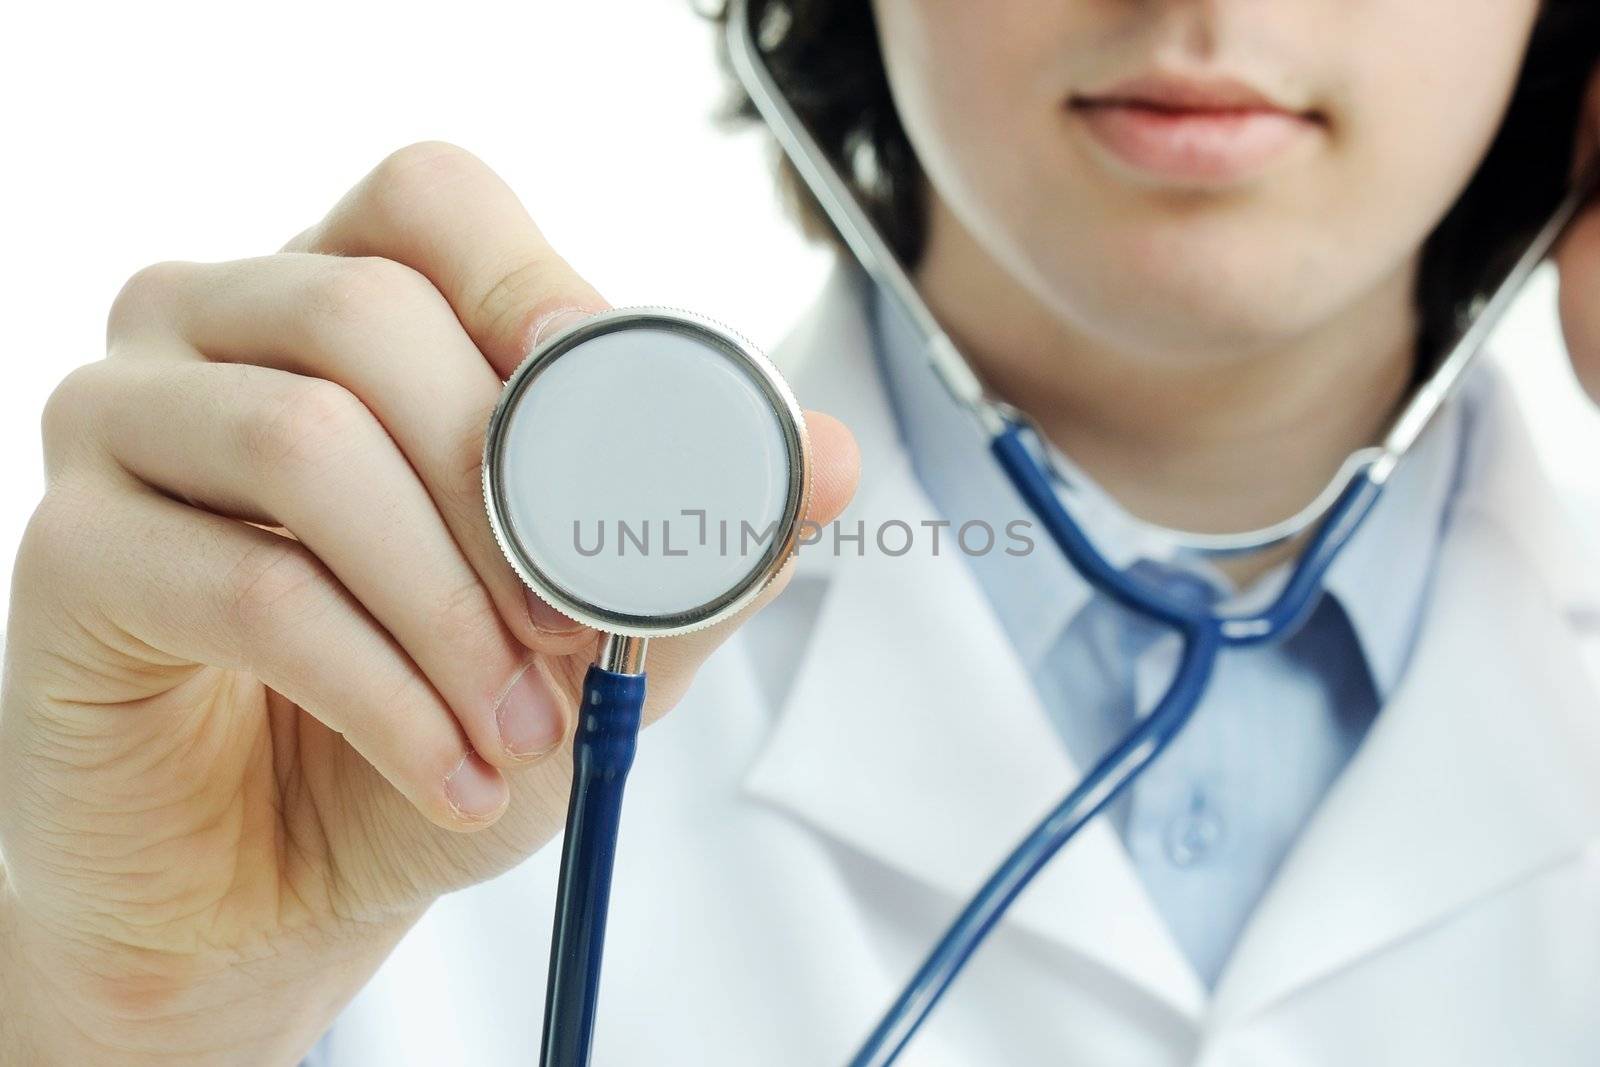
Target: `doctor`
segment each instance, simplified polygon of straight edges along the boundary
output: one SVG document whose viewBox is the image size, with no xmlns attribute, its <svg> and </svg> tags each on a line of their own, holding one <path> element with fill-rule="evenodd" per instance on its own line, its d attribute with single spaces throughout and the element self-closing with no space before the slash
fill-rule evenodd
<svg viewBox="0 0 1600 1067">
<path fill-rule="evenodd" d="M 44 413 L 50 482 L 17 560 L 0 726 L 0 1064 L 528 1064 L 536 1047 L 573 694 L 597 639 L 526 598 L 489 537 L 476 463 L 498 384 L 542 334 L 602 307 L 485 165 L 455 147 L 425 143 L 397 152 L 281 254 L 225 264 L 161 264 L 135 276 L 112 309 L 108 358 L 69 376 Z M 1371 441 L 1491 272 L 1600 140 L 1600 92 L 1587 92 L 1600 26 L 1588 0 L 1302 2 L 796 3 L 772 58 L 829 146 L 870 145 L 861 183 L 930 303 L 999 395 L 1024 408 L 1130 512 L 1162 523 L 1220 531 L 1264 525 L 1303 506 L 1349 451 Z M 1302 629 L 1280 647 L 1230 652 L 1194 722 L 1156 768 L 1031 887 L 906 1054 L 915 1064 L 1576 1065 L 1600 1062 L 1600 539 L 1539 471 L 1506 384 L 1485 367 L 1394 483 Z M 812 414 L 821 541 L 800 551 L 783 595 L 745 623 L 651 647 L 652 716 L 683 706 L 643 737 L 624 826 L 596 1055 L 601 1064 L 839 1064 L 992 864 L 1162 686 L 1172 644 L 1091 595 L 1035 532 L 1029 552 L 1009 530 L 1024 513 L 939 390 L 887 304 L 844 264 L 778 356 Z M 1249 600 L 1282 573 L 1277 556 L 1209 565 L 1126 538 L 1122 510 L 1107 502 L 1090 518 L 1127 565 L 1192 597 Z M 1562 317 L 1580 374 L 1600 393 L 1600 208 L 1562 246 Z"/>
</svg>

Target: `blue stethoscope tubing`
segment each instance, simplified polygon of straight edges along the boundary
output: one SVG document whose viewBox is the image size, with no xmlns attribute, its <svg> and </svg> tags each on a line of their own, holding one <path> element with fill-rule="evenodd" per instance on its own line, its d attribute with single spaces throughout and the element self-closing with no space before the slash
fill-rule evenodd
<svg viewBox="0 0 1600 1067">
<path fill-rule="evenodd" d="M 1357 472 L 1329 510 L 1275 599 L 1259 613 L 1231 617 L 1165 600 L 1104 558 L 1061 502 L 1055 486 L 1026 443 L 1026 429 L 1013 422 L 991 441 L 991 452 L 1062 553 L 1095 589 L 1128 609 L 1171 627 L 1183 640 L 1179 664 L 1167 690 L 1150 713 L 1110 749 L 1070 793 L 1027 834 L 965 906 L 852 1059 L 850 1067 L 885 1067 L 893 1063 L 973 954 L 1016 899 L 1061 848 L 1152 763 L 1189 720 L 1203 696 L 1222 648 L 1271 642 L 1291 633 L 1317 601 L 1325 574 L 1381 496 L 1382 484 L 1370 477 L 1370 466 Z"/>
<path fill-rule="evenodd" d="M 1600 184 L 1600 160 L 1588 166 L 1438 367 L 1398 417 L 1383 445 L 1353 455 L 1328 490 L 1299 515 L 1264 530 L 1219 537 L 1184 535 L 1191 547 L 1225 554 L 1284 544 L 1303 534 L 1306 544 L 1274 600 L 1262 611 L 1229 616 L 1164 598 L 1106 560 L 1065 506 L 1056 481 L 1063 463 L 1035 455 L 1025 418 L 989 401 L 976 377 L 946 337 L 849 188 L 805 129 L 762 62 L 747 0 L 729 0 L 728 43 L 732 65 L 771 130 L 870 278 L 889 289 L 927 339 L 930 361 L 952 395 L 977 413 L 989 436 L 991 453 L 1061 552 L 1093 588 L 1127 609 L 1171 628 L 1183 642 L 1179 665 L 1164 696 L 1020 842 L 971 899 L 850 1061 L 851 1067 L 885 1067 L 893 1063 L 964 966 L 1020 894 L 1068 841 L 1155 760 L 1195 713 L 1222 650 L 1277 641 L 1290 634 L 1319 599 L 1325 574 L 1375 505 L 1390 474 L 1458 384 L 1500 317 Z M 607 910 L 625 778 L 632 759 L 644 694 L 644 674 L 623 674 L 595 665 L 587 674 L 574 749 L 574 779 L 564 842 L 544 1020 L 541 1067 L 586 1067 L 590 1058 Z"/>
<path fill-rule="evenodd" d="M 596 1015 L 605 932 L 626 777 L 633 761 L 646 691 L 646 675 L 623 673 L 594 664 L 586 672 L 573 747 L 573 777 L 565 830 L 549 962 L 540 1063 L 546 1067 L 579 1067 L 589 1062 Z"/>
<path fill-rule="evenodd" d="M 1171 627 L 1182 639 L 1182 653 L 1173 680 L 1153 711 L 1108 752 L 1063 801 L 1031 830 L 967 904 L 853 1058 L 850 1067 L 883 1067 L 892 1064 L 967 962 L 1015 900 L 1066 843 L 1150 764 L 1189 720 L 1202 697 L 1221 649 L 1273 641 L 1290 632 L 1317 601 L 1324 575 L 1375 504 L 1383 488 L 1366 467 L 1351 479 L 1312 537 L 1277 597 L 1263 611 L 1235 617 L 1165 600 L 1105 559 L 1063 504 L 1054 483 L 1027 443 L 1027 427 L 1012 422 L 991 441 L 990 451 L 1065 557 L 1094 588 L 1128 609 Z M 645 675 L 618 673 L 594 664 L 586 676 L 573 752 L 574 772 L 559 878 L 544 1018 L 542 1067 L 583 1067 L 589 1062 L 595 1023 L 606 920 L 626 776 L 633 760 L 645 690 Z"/>
</svg>

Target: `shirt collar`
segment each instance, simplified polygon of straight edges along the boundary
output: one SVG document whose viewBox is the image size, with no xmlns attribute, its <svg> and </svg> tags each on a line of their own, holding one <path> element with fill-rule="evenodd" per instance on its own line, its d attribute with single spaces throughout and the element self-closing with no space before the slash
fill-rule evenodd
<svg viewBox="0 0 1600 1067">
<path fill-rule="evenodd" d="M 1028 521 L 1036 549 L 1024 555 L 964 553 L 1017 653 L 1030 671 L 1037 669 L 1064 629 L 1091 599 L 1094 591 L 1044 539 L 1029 510 L 991 456 L 982 429 L 939 382 L 912 326 L 878 287 L 865 285 L 871 336 L 895 417 L 916 475 L 940 514 L 951 523 L 945 540 L 955 552 L 954 534 L 965 522 L 982 521 L 1002 530 L 1009 521 Z M 1396 472 L 1382 497 L 1326 575 L 1325 587 L 1347 613 L 1381 700 L 1391 693 L 1407 663 L 1436 552 L 1459 473 L 1469 413 L 1459 404 L 1449 404 Z M 1238 605 L 1262 600 L 1286 578 L 1290 563 L 1274 570 L 1248 589 L 1236 592 L 1205 559 L 1174 553 L 1101 492 L 1089 485 L 1074 492 L 1074 514 L 1113 563 L 1125 567 L 1142 558 L 1183 567 L 1206 578 Z"/>
<path fill-rule="evenodd" d="M 967 521 L 984 521 L 1001 530 L 1012 521 L 1027 522 L 1035 548 L 1022 556 L 999 553 L 966 556 L 1020 659 L 1031 670 L 1037 666 L 1062 630 L 1091 598 L 1092 591 L 1060 554 L 1045 543 L 1029 508 L 992 458 L 984 430 L 943 386 L 926 357 L 914 328 L 876 285 L 864 286 L 872 340 L 898 427 L 916 476 L 937 510 L 956 530 Z"/>
</svg>

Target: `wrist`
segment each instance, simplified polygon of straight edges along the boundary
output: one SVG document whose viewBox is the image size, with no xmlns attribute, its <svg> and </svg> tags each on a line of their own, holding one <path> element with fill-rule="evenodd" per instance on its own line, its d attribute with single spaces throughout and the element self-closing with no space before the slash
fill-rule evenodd
<svg viewBox="0 0 1600 1067">
<path fill-rule="evenodd" d="M 0 1064 L 50 1065 L 113 1062 L 127 1067 L 230 1064 L 251 1065 L 296 1064 L 365 983 L 410 925 L 410 920 L 368 927 L 333 938 L 317 931 L 295 938 L 292 951 L 279 945 L 257 957 L 216 954 L 173 955 L 123 946 L 90 946 L 47 930 L 30 920 L 5 881 L 0 869 L 0 1015 Z"/>
</svg>

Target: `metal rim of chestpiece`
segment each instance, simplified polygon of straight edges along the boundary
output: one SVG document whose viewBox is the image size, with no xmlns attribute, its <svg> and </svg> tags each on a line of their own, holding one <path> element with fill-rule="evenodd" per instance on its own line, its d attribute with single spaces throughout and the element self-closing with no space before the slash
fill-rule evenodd
<svg viewBox="0 0 1600 1067">
<path fill-rule="evenodd" d="M 507 380 L 487 427 L 482 464 L 483 492 L 491 528 L 505 558 L 528 588 L 544 601 L 576 621 L 604 633 L 634 638 L 664 637 L 695 631 L 729 618 L 754 600 L 782 567 L 798 544 L 810 491 L 809 441 L 801 408 L 778 370 L 752 342 L 715 320 L 693 312 L 661 306 L 635 306 L 601 311 L 563 330 L 538 345 Z M 552 579 L 523 546 L 513 527 L 499 464 L 505 434 L 519 399 L 548 367 L 580 346 L 603 334 L 645 328 L 681 333 L 719 352 L 736 364 L 767 397 L 783 438 L 788 466 L 788 483 L 780 526 L 754 566 L 735 587 L 693 608 L 665 616 L 632 615 L 598 606 Z"/>
</svg>

